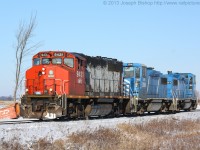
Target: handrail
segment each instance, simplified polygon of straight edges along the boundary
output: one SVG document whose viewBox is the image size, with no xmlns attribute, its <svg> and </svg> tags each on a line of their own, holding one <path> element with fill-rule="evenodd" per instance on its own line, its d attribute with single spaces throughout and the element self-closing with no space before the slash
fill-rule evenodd
<svg viewBox="0 0 200 150">
<path fill-rule="evenodd" d="M 63 92 L 66 96 L 65 87 L 65 83 L 69 82 L 69 80 L 63 80 Z"/>
<path fill-rule="evenodd" d="M 61 83 L 62 86 L 62 81 L 61 79 L 53 79 L 56 81 L 60 81 Z M 62 94 L 62 87 L 61 85 L 60 87 L 60 91 Z M 55 85 L 56 87 L 56 82 Z M 56 92 L 56 89 L 55 90 Z"/>
</svg>

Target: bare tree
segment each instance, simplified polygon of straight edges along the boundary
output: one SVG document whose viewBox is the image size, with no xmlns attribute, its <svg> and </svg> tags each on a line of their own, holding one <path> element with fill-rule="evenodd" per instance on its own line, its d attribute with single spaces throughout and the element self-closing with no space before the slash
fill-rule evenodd
<svg viewBox="0 0 200 150">
<path fill-rule="evenodd" d="M 33 36 L 33 32 L 36 26 L 36 15 L 32 15 L 28 24 L 24 23 L 26 22 L 21 22 L 19 25 L 19 27 L 16 36 L 16 46 L 13 48 L 15 48 L 16 66 L 15 76 L 15 80 L 14 95 L 13 94 L 14 101 L 16 101 L 17 95 L 17 93 L 21 84 L 22 84 L 23 79 L 22 72 L 22 66 L 24 58 L 32 51 L 38 48 L 39 47 L 39 43 L 35 44 L 32 44 L 31 39 Z"/>
</svg>

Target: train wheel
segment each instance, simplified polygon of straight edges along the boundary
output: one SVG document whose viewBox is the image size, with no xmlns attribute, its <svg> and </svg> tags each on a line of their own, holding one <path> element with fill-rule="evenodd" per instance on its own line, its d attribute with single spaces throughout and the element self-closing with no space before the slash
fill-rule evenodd
<svg viewBox="0 0 200 150">
<path fill-rule="evenodd" d="M 92 106 L 90 104 L 86 106 L 84 112 L 84 117 L 87 119 L 89 119 L 89 115 L 92 109 Z"/>
<path fill-rule="evenodd" d="M 192 110 L 192 107 L 191 107 L 187 109 L 184 109 L 184 111 L 188 112 Z"/>
<path fill-rule="evenodd" d="M 196 103 L 192 106 L 192 110 L 195 110 L 197 108 L 197 104 Z"/>
<path fill-rule="evenodd" d="M 114 102 L 113 111 L 113 115 L 114 117 L 118 117 L 120 113 L 120 111 L 119 104 L 115 103 Z"/>
<path fill-rule="evenodd" d="M 77 106 L 76 104 L 76 109 L 77 117 L 79 118 L 83 118 L 84 116 L 84 106 L 80 104 L 78 104 Z"/>
<path fill-rule="evenodd" d="M 145 110 L 142 108 L 140 108 L 138 112 L 137 110 L 137 114 L 140 115 L 144 115 Z"/>
</svg>

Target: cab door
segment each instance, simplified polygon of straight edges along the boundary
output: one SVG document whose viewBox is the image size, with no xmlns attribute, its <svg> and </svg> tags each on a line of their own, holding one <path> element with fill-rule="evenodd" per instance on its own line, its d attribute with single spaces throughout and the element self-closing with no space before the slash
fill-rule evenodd
<svg viewBox="0 0 200 150">
<path fill-rule="evenodd" d="M 86 61 L 84 59 L 77 57 L 76 60 L 76 64 L 75 68 L 76 66 L 75 73 L 75 94 L 78 95 L 84 95 L 85 93 L 85 72 L 86 68 L 85 67 Z"/>
</svg>

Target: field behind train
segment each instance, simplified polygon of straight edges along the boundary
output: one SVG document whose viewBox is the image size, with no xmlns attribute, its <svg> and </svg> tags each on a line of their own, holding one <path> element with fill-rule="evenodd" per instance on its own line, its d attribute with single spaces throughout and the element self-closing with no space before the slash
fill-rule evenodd
<svg viewBox="0 0 200 150">
<path fill-rule="evenodd" d="M 183 112 L 175 114 L 165 115 L 153 115 L 133 117 L 125 117 L 105 119 L 87 120 L 56 122 L 43 122 L 37 123 L 15 124 L 0 125 L 0 149 L 48 149 L 56 150 L 65 149 L 76 150 L 80 149 L 85 150 L 104 150 L 117 149 L 121 150 L 126 149 L 134 149 L 138 150 L 143 149 L 156 149 L 169 150 L 182 149 L 184 150 L 191 149 L 195 150 L 200 149 L 200 108 L 193 112 Z"/>
<path fill-rule="evenodd" d="M 10 101 L 0 100 L 0 109 L 5 107 L 11 104 L 14 104 L 14 101 Z"/>
</svg>

